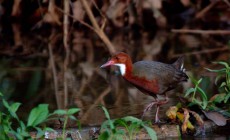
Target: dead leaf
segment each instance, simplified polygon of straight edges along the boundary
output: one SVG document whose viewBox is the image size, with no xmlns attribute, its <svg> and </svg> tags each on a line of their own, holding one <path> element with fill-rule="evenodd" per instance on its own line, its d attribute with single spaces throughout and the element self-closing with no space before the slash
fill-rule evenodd
<svg viewBox="0 0 230 140">
<path fill-rule="evenodd" d="M 183 114 L 179 112 L 177 112 L 177 117 L 182 123 L 184 119 L 184 114 Z M 196 129 L 195 128 L 189 120 L 188 120 L 187 124 L 186 124 L 188 129 L 192 130 Z"/>
<path fill-rule="evenodd" d="M 186 133 L 188 126 L 189 117 L 190 117 L 188 109 L 184 108 L 182 108 L 184 112 L 184 116 L 183 123 L 181 127 L 182 127 L 182 133 Z"/>
<path fill-rule="evenodd" d="M 204 125 L 204 121 L 203 120 L 198 113 L 197 113 L 193 111 L 189 111 L 195 118 L 199 126 L 203 126 Z"/>
<path fill-rule="evenodd" d="M 208 119 L 212 120 L 215 124 L 219 126 L 222 126 L 226 125 L 227 121 L 227 119 L 221 114 L 217 112 L 211 111 L 203 111 L 203 112 Z"/>
<path fill-rule="evenodd" d="M 176 114 L 178 110 L 179 109 L 175 106 L 173 106 L 169 108 L 166 112 L 166 116 L 172 120 L 175 120 L 176 118 Z"/>
</svg>

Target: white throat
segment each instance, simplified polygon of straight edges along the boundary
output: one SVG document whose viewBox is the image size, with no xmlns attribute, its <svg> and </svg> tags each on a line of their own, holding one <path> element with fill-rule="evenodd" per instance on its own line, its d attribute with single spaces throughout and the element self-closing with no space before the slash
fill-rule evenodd
<svg viewBox="0 0 230 140">
<path fill-rule="evenodd" d="M 125 64 L 117 63 L 119 64 L 113 64 L 117 66 L 118 66 L 122 76 L 124 76 L 126 71 L 126 67 Z"/>
</svg>

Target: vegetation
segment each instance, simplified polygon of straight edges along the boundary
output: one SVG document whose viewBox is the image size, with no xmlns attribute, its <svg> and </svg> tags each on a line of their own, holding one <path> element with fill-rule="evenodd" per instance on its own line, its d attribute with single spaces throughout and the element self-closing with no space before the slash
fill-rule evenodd
<svg viewBox="0 0 230 140">
<path fill-rule="evenodd" d="M 214 70 L 207 68 L 206 69 L 211 72 L 215 72 L 217 75 L 215 80 L 215 84 L 216 84 L 219 90 L 219 94 L 212 93 L 215 95 L 208 99 L 207 95 L 211 93 L 206 93 L 201 87 L 198 86 L 201 84 L 202 80 L 202 78 L 197 81 L 195 79 L 191 78 L 190 78 L 192 81 L 194 85 L 194 88 L 190 88 L 186 91 L 185 96 L 185 97 L 189 97 L 187 96 L 192 95 L 190 102 L 190 106 L 195 104 L 196 105 L 197 105 L 202 108 L 200 109 L 207 110 L 213 110 L 217 111 L 218 110 L 222 110 L 222 113 L 230 117 L 230 112 L 229 110 L 225 111 L 222 109 L 218 108 L 218 104 L 222 104 L 225 105 L 221 108 L 226 108 L 228 109 L 229 100 L 230 96 L 230 67 L 228 63 L 220 61 L 221 62 L 215 62 L 213 63 L 218 64 L 224 66 L 224 68 L 216 70 Z M 196 94 L 198 94 L 201 96 L 196 96 Z M 201 97 L 201 99 L 198 98 Z"/>
<path fill-rule="evenodd" d="M 207 69 L 217 74 L 216 83 L 218 87 L 218 94 L 209 92 L 201 85 L 205 85 L 210 88 L 205 78 L 197 79 L 191 77 L 194 87 L 186 91 L 186 97 L 189 101 L 189 105 L 178 107 L 179 112 L 182 108 L 180 116 L 182 121 L 184 112 L 183 107 L 192 107 L 197 106 L 203 111 L 215 111 L 229 117 L 229 90 L 229 64 L 225 63 L 229 60 L 230 33 L 229 28 L 229 0 L 204 0 L 200 1 L 190 0 L 147 0 L 143 1 L 127 0 L 104 1 L 94 0 L 90 1 L 84 0 L 77 0 L 73 1 L 67 0 L 0 0 L 0 90 L 4 95 L 0 115 L 0 135 L 7 132 L 23 134 L 22 137 L 29 138 L 28 134 L 29 130 L 37 130 L 42 136 L 47 128 L 45 122 L 56 115 L 61 115 L 65 126 L 68 118 L 72 118 L 72 113 L 79 110 L 61 110 L 51 113 L 47 113 L 48 107 L 53 110 L 59 108 L 65 108 L 69 106 L 76 106 L 84 110 L 80 117 L 91 121 L 90 115 L 98 104 L 102 103 L 106 106 L 111 105 L 122 110 L 110 113 L 120 115 L 125 107 L 133 107 L 137 102 L 142 103 L 147 102 L 141 95 L 135 96 L 137 91 L 119 81 L 119 77 L 107 77 L 97 68 L 113 53 L 119 51 L 127 52 L 135 60 L 150 60 L 166 62 L 171 62 L 179 56 L 184 55 L 186 60 L 185 67 L 200 74 L 200 68 L 210 66 L 210 61 L 217 61 L 222 60 L 226 62 L 216 62 L 215 64 L 224 65 L 223 69 L 215 70 Z M 113 125 L 103 125 L 104 130 L 103 135 L 110 134 L 114 135 L 123 130 L 117 130 L 116 126 L 127 126 L 128 136 L 144 127 L 144 122 L 131 118 L 118 120 L 111 120 Z M 24 122 L 17 112 L 21 104 L 30 108 L 21 115 L 29 117 Z M 45 117 L 39 118 L 34 118 L 38 110 Z"/>
<path fill-rule="evenodd" d="M 21 104 L 16 102 L 10 105 L 6 100 L 2 98 L 3 105 L 7 111 L 5 112 L 0 112 L 0 133 L 2 139 L 13 139 L 15 138 L 19 140 L 30 139 L 44 138 L 45 132 L 50 131 L 55 131 L 51 128 L 46 126 L 45 122 L 46 122 L 52 119 L 58 119 L 57 115 L 58 116 L 63 116 L 64 122 L 62 132 L 62 139 L 65 139 L 66 135 L 66 126 L 68 119 L 71 119 L 77 121 L 76 116 L 72 116 L 81 110 L 78 108 L 73 108 L 66 110 L 56 110 L 52 113 L 49 113 L 48 106 L 47 104 L 41 104 L 31 110 L 31 111 L 26 122 L 22 121 L 17 115 L 17 111 Z M 141 128 L 144 128 L 148 133 L 151 139 L 155 140 L 157 139 L 155 131 L 152 128 L 148 127 L 146 123 L 139 119 L 131 116 L 129 116 L 119 119 L 111 120 L 108 112 L 106 108 L 102 106 L 105 115 L 108 120 L 104 122 L 101 126 L 101 132 L 98 138 L 100 140 L 117 139 L 134 139 L 136 135 L 135 134 L 139 132 Z M 32 137 L 30 132 L 37 131 L 35 137 Z M 1 98 L 3 96 L 1 92 L 0 94 Z"/>
<path fill-rule="evenodd" d="M 139 132 L 141 128 L 144 128 L 147 132 L 152 140 L 156 140 L 157 138 L 155 131 L 146 124 L 146 123 L 139 119 L 131 116 L 128 116 L 123 118 L 112 120 L 111 121 L 110 116 L 106 108 L 102 106 L 102 108 L 104 112 L 107 119 L 101 126 L 101 133 L 99 137 L 98 136 L 99 140 L 118 140 L 122 139 L 125 140 L 129 140 L 136 139 L 135 137 L 138 132 Z"/>
<path fill-rule="evenodd" d="M 40 104 L 36 107 L 33 108 L 30 112 L 28 118 L 26 122 L 19 118 L 17 114 L 18 108 L 20 107 L 21 103 L 17 103 L 17 102 L 10 104 L 3 98 L 3 94 L 1 92 L 0 94 L 2 101 L 3 105 L 6 110 L 5 112 L 0 112 L 0 131 L 1 139 L 13 139 L 15 138 L 19 140 L 30 139 L 35 139 L 40 138 L 45 136 L 45 132 L 49 131 L 53 131 L 53 129 L 49 127 L 47 127 L 44 123 L 52 119 L 58 119 L 57 115 L 58 116 L 65 116 L 64 119 L 63 135 L 62 135 L 64 140 L 65 135 L 66 125 L 68 119 L 77 120 L 73 115 L 74 114 L 80 111 L 81 110 L 77 108 L 73 108 L 68 110 L 56 110 L 52 113 L 49 113 L 48 106 L 48 104 Z M 37 132 L 36 137 L 32 138 L 30 133 L 31 131 L 35 131 Z"/>
</svg>

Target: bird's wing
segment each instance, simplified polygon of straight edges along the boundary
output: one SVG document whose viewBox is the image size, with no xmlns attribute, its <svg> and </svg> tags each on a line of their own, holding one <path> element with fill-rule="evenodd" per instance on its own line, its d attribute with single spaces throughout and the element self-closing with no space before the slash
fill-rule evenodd
<svg viewBox="0 0 230 140">
<path fill-rule="evenodd" d="M 133 64 L 133 75 L 139 77 L 145 78 L 145 79 L 150 81 L 155 80 L 157 80 L 158 85 L 159 89 L 159 94 L 160 94 L 174 88 L 177 83 L 181 82 L 181 77 L 183 77 L 183 71 L 181 71 L 177 69 L 172 65 L 159 62 L 151 61 L 139 61 Z"/>
</svg>

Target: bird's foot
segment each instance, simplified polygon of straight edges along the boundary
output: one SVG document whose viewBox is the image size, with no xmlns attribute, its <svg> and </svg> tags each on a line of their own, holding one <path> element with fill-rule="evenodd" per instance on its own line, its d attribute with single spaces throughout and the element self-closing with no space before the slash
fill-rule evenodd
<svg viewBox="0 0 230 140">
<path fill-rule="evenodd" d="M 158 103 L 155 101 L 153 102 L 152 102 L 146 106 L 146 107 L 143 112 L 141 119 L 143 120 L 143 118 L 146 112 L 150 110 L 153 106 L 154 105 Z"/>
</svg>

